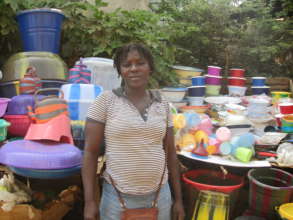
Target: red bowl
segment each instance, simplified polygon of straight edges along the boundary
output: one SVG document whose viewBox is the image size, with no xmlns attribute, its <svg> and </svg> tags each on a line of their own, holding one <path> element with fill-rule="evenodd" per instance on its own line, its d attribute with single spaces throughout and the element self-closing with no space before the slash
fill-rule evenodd
<svg viewBox="0 0 293 220">
<path fill-rule="evenodd" d="M 8 128 L 8 133 L 13 136 L 19 136 L 23 137 L 25 136 L 28 129 L 31 123 L 31 122 L 30 118 L 26 115 L 5 115 L 4 118 L 7 121 L 11 123 L 11 124 Z"/>
<path fill-rule="evenodd" d="M 280 113 L 285 115 L 288 114 L 293 114 L 293 103 L 280 103 L 279 105 Z"/>
<path fill-rule="evenodd" d="M 228 77 L 228 85 L 233 86 L 245 86 L 246 78 L 236 77 Z"/>
<path fill-rule="evenodd" d="M 243 69 L 239 69 L 233 68 L 235 69 L 230 69 L 230 77 L 242 77 L 240 78 L 244 77 L 245 70 Z"/>
</svg>

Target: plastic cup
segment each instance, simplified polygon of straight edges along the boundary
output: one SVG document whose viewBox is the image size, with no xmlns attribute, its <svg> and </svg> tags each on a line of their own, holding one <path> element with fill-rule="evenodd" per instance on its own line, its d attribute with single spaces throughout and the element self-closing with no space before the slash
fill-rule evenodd
<svg viewBox="0 0 293 220">
<path fill-rule="evenodd" d="M 238 147 L 235 152 L 235 157 L 242 162 L 249 162 L 253 154 L 253 153 L 252 149 L 244 147 Z"/>
</svg>

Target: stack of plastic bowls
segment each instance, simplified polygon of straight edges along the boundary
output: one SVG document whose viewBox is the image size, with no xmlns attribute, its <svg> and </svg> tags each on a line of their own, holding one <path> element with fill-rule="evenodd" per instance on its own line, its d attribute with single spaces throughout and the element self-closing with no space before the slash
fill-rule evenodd
<svg viewBox="0 0 293 220">
<path fill-rule="evenodd" d="M 244 76 L 245 70 L 243 69 L 233 68 L 229 70 L 228 84 L 228 88 L 229 96 L 245 96 L 245 94 L 247 87 L 245 87 L 246 79 Z"/>
<path fill-rule="evenodd" d="M 196 76 L 191 78 L 192 86 L 187 88 L 187 95 L 188 93 L 187 99 L 190 106 L 202 106 L 203 104 L 205 93 L 206 88 L 205 85 L 205 76 Z"/>
<path fill-rule="evenodd" d="M 220 94 L 221 84 L 221 78 L 222 80 L 221 73 L 221 69 L 223 68 L 216 66 L 208 66 L 208 69 L 206 77 L 206 95 L 209 96 L 217 96 Z"/>
<path fill-rule="evenodd" d="M 196 76 L 200 76 L 203 72 L 203 70 L 198 68 L 187 66 L 180 66 L 176 65 L 172 67 L 178 77 L 180 85 L 185 86 L 183 87 L 191 86 L 191 78 Z"/>
<path fill-rule="evenodd" d="M 270 87 L 265 85 L 266 77 L 252 77 L 252 87 L 251 87 L 253 95 L 259 95 L 264 94 L 268 95 L 269 93 L 269 91 Z"/>
</svg>

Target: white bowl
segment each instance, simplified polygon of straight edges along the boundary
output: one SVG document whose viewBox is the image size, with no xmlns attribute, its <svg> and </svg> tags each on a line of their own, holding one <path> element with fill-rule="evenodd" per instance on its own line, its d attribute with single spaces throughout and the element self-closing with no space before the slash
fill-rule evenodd
<svg viewBox="0 0 293 220">
<path fill-rule="evenodd" d="M 245 96 L 245 93 L 247 89 L 247 87 L 235 86 L 228 86 L 229 97 L 230 96 Z"/>
<path fill-rule="evenodd" d="M 189 103 L 190 106 L 202 106 L 204 101 L 204 97 L 198 97 L 188 96 L 187 99 Z"/>
<path fill-rule="evenodd" d="M 186 93 L 186 88 L 164 88 L 160 90 L 161 94 L 165 97 L 167 101 L 172 102 L 178 102 L 182 101 L 182 100 L 184 97 Z"/>
</svg>

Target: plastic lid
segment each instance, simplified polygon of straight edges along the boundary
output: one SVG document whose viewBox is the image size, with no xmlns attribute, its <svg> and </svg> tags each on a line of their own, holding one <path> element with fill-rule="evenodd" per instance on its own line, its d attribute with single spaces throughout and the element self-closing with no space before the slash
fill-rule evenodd
<svg viewBox="0 0 293 220">
<path fill-rule="evenodd" d="M 82 157 L 81 151 L 76 147 L 70 144 L 67 144 L 50 141 L 39 141 L 19 140 L 9 142 L 1 147 L 0 152 L 0 163 L 14 167 L 34 169 L 59 169 L 68 168 L 76 166 L 81 165 Z"/>
<path fill-rule="evenodd" d="M 16 16 L 20 16 L 24 14 L 35 12 L 42 12 L 57 13 L 64 16 L 65 18 L 64 12 L 63 14 L 62 10 L 53 8 L 38 8 L 34 9 L 25 10 L 18 12 Z"/>
</svg>

